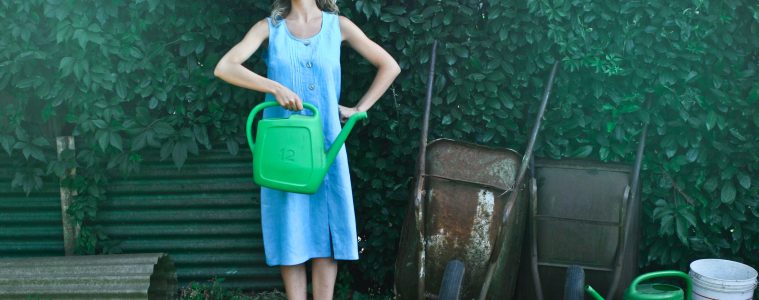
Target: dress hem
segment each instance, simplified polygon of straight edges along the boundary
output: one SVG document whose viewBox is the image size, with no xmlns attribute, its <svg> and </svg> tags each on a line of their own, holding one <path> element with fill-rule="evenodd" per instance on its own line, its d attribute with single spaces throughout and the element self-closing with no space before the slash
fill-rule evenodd
<svg viewBox="0 0 759 300">
<path fill-rule="evenodd" d="M 341 257 L 328 256 L 314 255 L 316 256 L 311 256 L 307 258 L 295 260 L 297 262 L 291 263 L 290 262 L 284 263 L 269 263 L 267 260 L 267 264 L 269 267 L 286 266 L 294 266 L 299 265 L 305 263 L 310 260 L 316 258 L 333 258 L 334 260 L 341 261 L 355 261 L 359 260 L 359 256 Z"/>
</svg>

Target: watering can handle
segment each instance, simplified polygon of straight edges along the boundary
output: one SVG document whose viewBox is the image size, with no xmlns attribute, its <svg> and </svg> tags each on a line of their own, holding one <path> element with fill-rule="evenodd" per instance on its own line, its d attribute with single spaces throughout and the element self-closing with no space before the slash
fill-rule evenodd
<svg viewBox="0 0 759 300">
<path fill-rule="evenodd" d="M 253 133 L 252 124 L 254 120 L 256 115 L 262 110 L 270 107 L 279 106 L 278 102 L 272 101 L 266 101 L 255 106 L 251 111 L 248 117 L 246 124 L 246 135 L 249 146 L 252 154 L 254 152 L 255 146 L 253 138 Z M 303 103 L 304 108 L 311 110 L 313 113 L 313 117 L 317 118 L 319 117 L 319 113 L 316 107 L 309 103 Z"/>
<path fill-rule="evenodd" d="M 633 291 L 637 291 L 638 284 L 644 281 L 655 278 L 664 277 L 679 277 L 686 282 L 687 290 L 685 291 L 686 299 L 691 300 L 692 287 L 692 283 L 689 277 L 686 273 L 679 271 L 669 270 L 667 271 L 660 271 L 644 274 L 634 279 L 630 285 L 629 289 Z"/>
</svg>

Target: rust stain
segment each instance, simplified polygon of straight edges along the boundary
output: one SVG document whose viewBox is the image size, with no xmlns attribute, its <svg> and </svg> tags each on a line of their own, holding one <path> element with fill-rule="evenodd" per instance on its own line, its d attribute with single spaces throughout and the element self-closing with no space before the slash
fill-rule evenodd
<svg viewBox="0 0 759 300">
<path fill-rule="evenodd" d="M 466 249 L 465 257 L 471 268 L 479 270 L 485 268 L 492 249 L 490 235 L 495 199 L 493 192 L 483 189 L 478 192 L 477 207 L 477 211 L 475 215 L 473 224 L 470 235 L 470 239 Z"/>
<path fill-rule="evenodd" d="M 515 163 L 515 161 L 503 160 L 496 160 L 486 166 L 485 170 L 488 177 L 497 178 L 502 179 L 502 185 L 505 186 L 511 187 L 516 179 L 515 177 L 518 170 L 518 164 Z"/>
</svg>

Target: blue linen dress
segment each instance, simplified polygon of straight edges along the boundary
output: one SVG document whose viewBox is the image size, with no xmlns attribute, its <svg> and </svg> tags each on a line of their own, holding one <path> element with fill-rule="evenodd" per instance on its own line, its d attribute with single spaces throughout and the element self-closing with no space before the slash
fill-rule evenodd
<svg viewBox="0 0 759 300">
<path fill-rule="evenodd" d="M 343 145 L 317 193 L 310 195 L 285 192 L 261 187 L 261 211 L 266 263 L 271 266 L 300 264 L 312 258 L 329 257 L 339 260 L 358 260 L 356 226 L 346 150 Z M 294 92 L 305 102 L 315 105 L 320 111 L 325 139 L 325 151 L 330 147 L 341 130 L 338 107 L 341 81 L 340 50 L 342 40 L 338 15 L 323 12 L 321 30 L 315 35 L 306 39 L 297 38 L 289 32 L 285 19 L 275 24 L 267 17 L 269 29 L 268 48 L 264 56 L 268 69 L 267 74 L 268 78 L 286 86 Z M 292 113 L 278 106 L 264 110 L 264 118 L 285 117 L 295 113 L 310 114 L 307 110 Z M 274 95 L 266 94 L 266 101 L 275 101 Z"/>
</svg>

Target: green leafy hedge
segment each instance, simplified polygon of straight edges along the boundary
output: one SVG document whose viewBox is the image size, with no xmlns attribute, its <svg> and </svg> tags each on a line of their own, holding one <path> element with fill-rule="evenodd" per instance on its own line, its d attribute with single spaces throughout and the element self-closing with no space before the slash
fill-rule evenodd
<svg viewBox="0 0 759 300">
<path fill-rule="evenodd" d="M 401 223 L 407 206 L 418 139 L 430 45 L 435 38 L 440 42 L 430 135 L 523 150 L 547 72 L 556 59 L 562 64 L 536 148 L 536 157 L 572 157 L 631 162 L 643 123 L 651 123 L 642 176 L 643 223 L 641 250 L 642 268 L 681 267 L 700 257 L 724 257 L 759 265 L 759 149 L 757 103 L 759 99 L 759 4 L 749 0 L 607 1 L 574 0 L 480 1 L 427 1 L 360 0 L 339 2 L 342 11 L 399 60 L 403 73 L 349 141 L 362 252 L 361 261 L 349 265 L 355 286 L 389 288 Z M 13 186 L 28 191 L 38 188 L 37 178 L 78 164 L 80 175 L 70 183 L 81 191 L 71 212 L 85 225 L 95 212 L 107 181 L 106 170 L 131 171 L 137 169 L 144 149 L 155 148 L 179 166 L 201 147 L 226 147 L 232 154 L 244 146 L 242 125 L 248 109 L 263 96 L 224 84 L 212 76 L 213 65 L 257 20 L 266 16 L 268 3 L 260 1 L 132 1 L 16 0 L 0 2 L 0 142 L 0 147 L 19 164 Z M 354 103 L 368 86 L 375 70 L 352 51 L 344 51 L 343 102 Z M 77 156 L 55 157 L 53 136 L 70 133 L 77 137 Z M 79 249 L 86 253 L 109 250 L 92 228 Z M 256 54 L 248 66 L 262 73 L 264 65 Z"/>
<path fill-rule="evenodd" d="M 16 159 L 17 169 L 12 185 L 28 192 L 39 187 L 39 177 L 52 173 L 62 176 L 66 167 L 78 166 L 78 176 L 66 182 L 80 192 L 70 213 L 78 222 L 87 224 L 96 214 L 98 201 L 107 196 L 104 192 L 109 172 L 128 173 L 138 169 L 145 149 L 158 147 L 162 158 L 173 160 L 179 168 L 190 154 L 198 154 L 200 147 L 211 148 L 213 144 L 228 148 L 231 153 L 237 153 L 244 140 L 242 135 L 245 111 L 258 99 L 253 94 L 227 85 L 214 78 L 211 70 L 226 49 L 238 41 L 252 21 L 247 13 L 264 11 L 267 5 L 263 2 L 253 6 L 242 1 L 104 1 L 94 2 L 66 0 L 56 1 L 27 1 L 3 1 L 0 5 L 0 24 L 4 29 L 0 35 L 0 145 L 8 155 L 26 159 Z M 78 252 L 108 251 L 108 245 L 97 241 L 107 239 L 95 228 L 84 226 Z M 60 160 L 56 159 L 54 135 L 74 135 L 77 140 L 77 156 L 63 154 Z"/>
<path fill-rule="evenodd" d="M 414 1 L 407 3 L 384 1 L 357 1 L 353 17 L 358 24 L 376 24 L 362 27 L 392 51 L 404 70 L 395 87 L 371 116 L 371 128 L 364 129 L 360 146 L 353 162 L 360 191 L 368 194 L 360 203 L 369 252 L 378 256 L 363 256 L 370 274 L 388 274 L 395 249 L 380 246 L 396 239 L 406 205 L 416 148 L 429 50 L 433 38 L 441 41 L 431 128 L 433 137 L 445 137 L 517 149 L 524 149 L 547 73 L 555 59 L 563 62 L 536 147 L 536 157 L 560 158 L 575 157 L 611 161 L 632 162 L 643 123 L 651 123 L 642 174 L 643 223 L 641 246 L 641 267 L 649 269 L 665 267 L 684 268 L 691 260 L 704 257 L 724 257 L 759 265 L 759 187 L 759 151 L 757 103 L 759 99 L 759 5 L 751 1 L 552 1 Z M 345 100 L 357 98 L 362 89 L 350 89 Z"/>
</svg>

